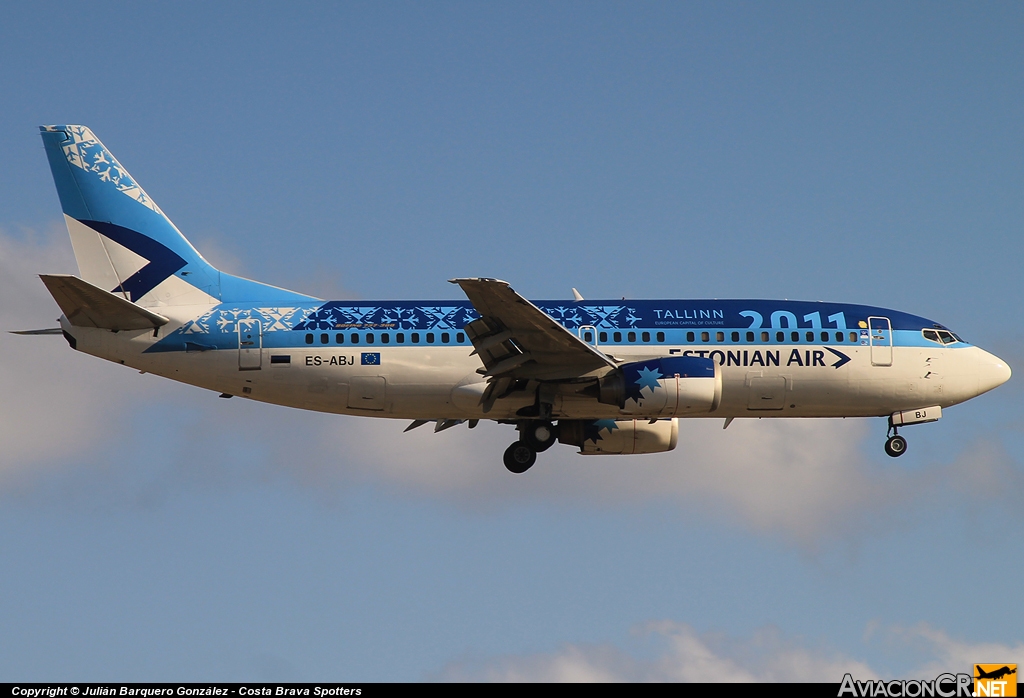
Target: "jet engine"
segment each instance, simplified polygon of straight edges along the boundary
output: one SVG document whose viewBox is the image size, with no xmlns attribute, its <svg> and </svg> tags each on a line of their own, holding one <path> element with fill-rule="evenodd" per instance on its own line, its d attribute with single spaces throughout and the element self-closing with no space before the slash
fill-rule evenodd
<svg viewBox="0 0 1024 698">
<path fill-rule="evenodd" d="M 678 419 L 660 419 L 652 423 L 648 419 L 614 420 L 560 420 L 558 428 L 560 442 L 580 446 L 580 454 L 589 455 L 639 454 L 671 451 L 676 447 L 678 436 Z"/>
<path fill-rule="evenodd" d="M 665 417 L 714 411 L 720 403 L 722 392 L 722 378 L 720 368 L 713 359 L 697 357 L 678 357 L 672 356 L 624 364 L 586 389 L 584 393 L 597 398 L 600 403 L 618 406 L 623 415 Z"/>
</svg>

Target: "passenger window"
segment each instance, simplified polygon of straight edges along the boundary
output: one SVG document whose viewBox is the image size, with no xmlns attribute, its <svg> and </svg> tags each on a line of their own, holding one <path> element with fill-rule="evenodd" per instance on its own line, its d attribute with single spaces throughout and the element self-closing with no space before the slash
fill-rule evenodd
<svg viewBox="0 0 1024 698">
<path fill-rule="evenodd" d="M 606 343 L 608 340 L 607 332 L 600 332 L 599 335 L 599 341 L 602 343 Z"/>
<path fill-rule="evenodd" d="M 350 339 L 352 344 L 358 344 L 359 342 L 359 334 L 355 333 L 352 333 Z"/>
<path fill-rule="evenodd" d="M 768 332 L 766 331 L 762 331 L 761 334 L 761 341 L 764 342 L 768 342 L 770 337 Z"/>
<path fill-rule="evenodd" d="M 829 340 L 829 336 L 828 332 L 824 331 L 820 333 L 821 341 L 824 342 L 828 342 Z"/>
<path fill-rule="evenodd" d="M 614 332 L 613 335 L 613 341 L 617 343 L 622 341 L 622 337 L 621 332 Z"/>
<path fill-rule="evenodd" d="M 630 342 L 635 342 L 636 340 L 636 333 L 631 331 L 627 335 L 627 341 Z"/>
<path fill-rule="evenodd" d="M 784 332 L 778 331 L 776 334 L 776 341 L 779 342 L 783 342 L 785 337 L 785 336 Z"/>
<path fill-rule="evenodd" d="M 329 342 L 329 335 L 326 333 L 322 333 L 320 337 L 321 344 L 328 344 Z"/>
<path fill-rule="evenodd" d="M 754 342 L 755 338 L 755 333 L 751 331 L 747 331 L 749 332 L 746 332 L 746 341 L 749 342 Z"/>
<path fill-rule="evenodd" d="M 695 336 L 694 332 L 691 331 L 686 333 L 686 341 L 689 342 L 694 342 L 695 340 Z"/>
<path fill-rule="evenodd" d="M 426 333 L 426 342 L 429 343 L 434 343 L 434 333 Z"/>
<path fill-rule="evenodd" d="M 589 343 L 593 341 L 593 336 L 592 332 L 588 331 L 584 331 L 584 341 Z"/>
<path fill-rule="evenodd" d="M 374 334 L 372 333 L 367 333 L 365 339 L 366 343 L 369 344 L 373 344 L 374 342 Z"/>
<path fill-rule="evenodd" d="M 656 336 L 658 342 L 665 342 L 665 333 L 663 332 L 658 332 Z"/>
<path fill-rule="evenodd" d="M 701 333 L 701 341 L 703 342 L 707 342 L 710 340 L 710 336 L 708 332 L 705 331 Z"/>
<path fill-rule="evenodd" d="M 308 332 L 305 336 L 305 342 L 308 344 L 313 344 L 314 340 L 313 334 Z"/>
<path fill-rule="evenodd" d="M 442 343 L 449 343 L 450 339 L 450 334 L 448 333 L 442 333 L 441 335 L 441 339 Z"/>
<path fill-rule="evenodd" d="M 849 340 L 852 344 L 857 342 L 857 333 L 855 332 L 850 332 L 849 335 Z"/>
<path fill-rule="evenodd" d="M 716 332 L 716 341 L 719 342 L 724 342 L 724 338 L 725 338 L 724 332 L 718 331 L 720 332 Z"/>
<path fill-rule="evenodd" d="M 844 336 L 842 332 L 836 332 L 835 334 L 836 342 L 843 342 Z"/>
<path fill-rule="evenodd" d="M 344 342 L 344 337 L 343 333 L 339 333 L 335 335 L 335 340 L 337 344 L 343 344 Z"/>
<path fill-rule="evenodd" d="M 401 344 L 405 342 L 405 337 L 404 333 L 397 333 L 396 336 L 396 343 L 397 343 Z"/>
<path fill-rule="evenodd" d="M 735 331 L 731 333 L 731 341 L 734 342 L 739 342 L 740 334 L 739 332 Z"/>
<path fill-rule="evenodd" d="M 381 342 L 385 344 L 389 343 L 390 341 L 390 337 L 389 333 L 382 333 L 381 338 Z"/>
<path fill-rule="evenodd" d="M 650 333 L 648 332 L 643 332 L 641 336 L 642 341 L 646 343 L 646 342 L 650 342 Z"/>
<path fill-rule="evenodd" d="M 807 342 L 813 342 L 814 338 L 814 333 L 811 331 L 807 331 L 805 337 Z"/>
<path fill-rule="evenodd" d="M 799 341 L 799 333 L 795 331 L 791 333 L 791 341 L 795 343 Z"/>
<path fill-rule="evenodd" d="M 411 333 L 410 339 L 411 338 L 411 343 L 419 343 L 420 341 L 420 337 L 419 333 Z"/>
<path fill-rule="evenodd" d="M 461 333 L 457 333 L 456 338 L 456 339 L 458 343 L 462 343 L 465 341 L 465 337 L 463 333 L 459 332 Z"/>
</svg>

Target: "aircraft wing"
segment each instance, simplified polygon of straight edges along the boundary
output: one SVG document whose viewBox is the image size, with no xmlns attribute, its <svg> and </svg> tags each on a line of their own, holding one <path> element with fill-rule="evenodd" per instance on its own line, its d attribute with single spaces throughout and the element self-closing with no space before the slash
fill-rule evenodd
<svg viewBox="0 0 1024 698">
<path fill-rule="evenodd" d="M 461 287 L 481 317 L 465 327 L 466 331 L 484 365 L 479 372 L 490 377 L 529 378 L 540 380 L 565 380 L 603 373 L 617 366 L 610 358 L 579 338 L 537 307 L 514 291 L 506 281 L 484 278 L 463 278 L 450 280 Z"/>
<path fill-rule="evenodd" d="M 123 330 L 152 329 L 168 323 L 168 318 L 145 309 L 119 296 L 71 275 L 54 274 L 39 276 L 71 324 L 82 327 L 92 327 L 119 331 Z"/>
</svg>

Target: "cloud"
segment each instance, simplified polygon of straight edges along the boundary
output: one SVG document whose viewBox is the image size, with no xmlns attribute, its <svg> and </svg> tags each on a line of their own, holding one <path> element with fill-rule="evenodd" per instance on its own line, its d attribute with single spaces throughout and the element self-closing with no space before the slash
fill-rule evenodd
<svg viewBox="0 0 1024 698">
<path fill-rule="evenodd" d="M 916 669 L 916 676 L 931 677 L 945 671 L 967 671 L 976 663 L 1016 663 L 1024 665 L 1024 642 L 1008 645 L 1000 643 L 971 643 L 951 637 L 945 631 L 933 627 L 925 622 L 908 628 L 896 626 L 885 629 L 883 635 L 888 642 L 916 646 L 925 652 L 930 657 Z"/>
<path fill-rule="evenodd" d="M 792 639 L 784 638 L 775 628 L 765 628 L 754 633 L 750 638 L 738 639 L 719 634 L 700 634 L 687 624 L 660 620 L 640 626 L 634 633 L 653 640 L 659 649 L 653 658 L 645 658 L 609 645 L 567 645 L 549 654 L 511 655 L 482 660 L 463 660 L 446 665 L 433 679 L 445 681 L 546 682 L 838 682 L 847 671 L 861 679 L 876 678 L 878 674 L 863 662 L 818 648 L 809 648 Z"/>
<path fill-rule="evenodd" d="M 677 451 L 636 457 L 582 456 L 562 445 L 540 455 L 538 464 L 524 476 L 511 475 L 500 465 L 501 451 L 515 437 L 511 427 L 482 423 L 475 431 L 460 427 L 434 435 L 428 426 L 403 434 L 399 423 L 338 418 L 322 433 L 315 449 L 324 456 L 288 466 L 301 481 L 325 484 L 344 482 L 372 483 L 403 493 L 441 498 L 474 510 L 527 499 L 564 505 L 629 507 L 657 503 L 675 505 L 682 513 L 783 536 L 812 551 L 826 539 L 890 530 L 893 526 L 910 525 L 928 510 L 1001 505 L 1012 516 L 1019 516 L 1013 505 L 1024 493 L 1024 476 L 1012 458 L 998 446 L 979 438 L 951 461 L 922 468 L 902 468 L 863 453 L 869 426 L 865 420 L 738 420 L 724 432 L 718 420 L 681 420 Z"/>
<path fill-rule="evenodd" d="M 52 469 L 58 461 L 73 461 L 90 454 L 91 448 L 117 430 L 123 410 L 144 390 L 132 371 L 71 351 L 61 336 L 15 336 L 8 331 L 56 327 L 60 311 L 36 275 L 41 272 L 76 273 L 76 266 L 63 227 L 40 232 L 27 231 L 18 238 L 0 230 L 0 358 L 0 487 L 23 481 L 39 468 Z"/>
<path fill-rule="evenodd" d="M 646 659 L 640 651 L 630 652 L 611 645 L 568 644 L 552 652 L 526 655 L 508 655 L 483 659 L 467 659 L 451 662 L 430 678 L 443 681 L 550 682 L 839 682 L 847 672 L 858 680 L 885 678 L 930 679 L 944 672 L 969 672 L 976 661 L 1024 663 L 1024 644 L 974 643 L 954 639 L 944 632 L 923 624 L 911 628 L 889 627 L 883 632 L 889 644 L 916 645 L 926 653 L 925 662 L 897 674 L 887 674 L 860 660 L 821 647 L 803 638 L 788 638 L 773 627 L 762 628 L 744 639 L 717 633 L 699 633 L 687 624 L 670 621 L 656 621 L 639 626 L 633 634 L 653 641 L 657 648 L 653 656 Z"/>
</svg>

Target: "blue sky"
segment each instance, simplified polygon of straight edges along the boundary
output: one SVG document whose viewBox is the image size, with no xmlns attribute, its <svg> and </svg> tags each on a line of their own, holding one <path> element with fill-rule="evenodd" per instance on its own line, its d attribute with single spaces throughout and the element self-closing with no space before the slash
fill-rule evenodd
<svg viewBox="0 0 1024 698">
<path fill-rule="evenodd" d="M 876 304 L 934 318 L 1022 370 L 1020 311 L 1024 9 L 1015 4 L 458 4 L 36 3 L 0 7 L 0 95 L 5 167 L 0 169 L 0 318 L 3 330 L 50 326 L 58 311 L 34 273 L 76 271 L 36 126 L 45 123 L 87 123 L 207 258 L 226 270 L 325 297 L 458 298 L 446 278 L 496 275 L 533 298 L 570 298 L 573 285 L 589 297 L 777 297 Z M 504 472 L 499 455 L 513 436 L 507 427 L 401 434 L 404 423 L 370 422 L 230 400 L 75 354 L 56 338 L 2 336 L 0 353 L 0 680 L 816 679 L 838 681 L 842 674 L 925 677 L 980 661 L 1024 661 L 1019 596 L 1024 450 L 1020 379 L 909 431 L 909 454 L 895 462 L 883 456 L 883 420 L 760 421 L 684 423 L 677 452 L 644 458 L 583 459 L 561 446 L 522 478 Z"/>
</svg>

